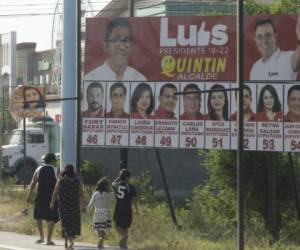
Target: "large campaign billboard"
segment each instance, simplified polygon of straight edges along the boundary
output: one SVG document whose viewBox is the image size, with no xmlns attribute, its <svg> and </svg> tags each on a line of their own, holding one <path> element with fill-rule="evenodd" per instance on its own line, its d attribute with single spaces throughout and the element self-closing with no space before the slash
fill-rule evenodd
<svg viewBox="0 0 300 250">
<path fill-rule="evenodd" d="M 87 146 L 152 147 L 181 148 L 237 149 L 237 116 L 236 91 L 227 91 L 236 87 L 237 55 L 236 16 L 195 17 L 168 17 L 116 18 L 112 19 L 96 17 L 87 20 L 86 54 L 84 84 L 84 95 L 82 109 L 82 145 Z M 244 146 L 245 150 L 300 151 L 300 139 L 297 135 L 300 118 L 300 88 L 297 81 L 300 64 L 300 19 L 295 15 L 271 15 L 269 16 L 250 16 L 245 19 L 245 85 L 243 102 L 244 122 Z M 289 22 L 289 30 L 295 31 L 288 34 L 281 28 Z"/>
</svg>

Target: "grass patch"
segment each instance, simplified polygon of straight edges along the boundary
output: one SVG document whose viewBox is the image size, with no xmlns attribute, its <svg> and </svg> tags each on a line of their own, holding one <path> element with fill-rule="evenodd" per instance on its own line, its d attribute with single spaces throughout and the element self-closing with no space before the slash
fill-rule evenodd
<svg viewBox="0 0 300 250">
<path fill-rule="evenodd" d="M 186 210 L 182 209 L 177 211 L 177 219 L 182 227 L 179 229 L 173 225 L 170 215 L 168 206 L 164 203 L 160 203 L 155 206 L 140 205 L 139 215 L 134 215 L 133 224 L 129 233 L 129 246 L 141 250 L 231 250 L 236 249 L 236 241 L 234 238 L 220 239 L 211 239 L 206 233 L 199 230 L 192 230 L 189 226 Z M 31 235 L 36 235 L 37 231 L 33 217 L 33 206 L 25 202 L 26 198 L 27 190 L 10 185 L 0 185 L 0 230 L 11 231 Z M 250 234 L 246 234 L 247 239 L 245 249 L 250 250 L 300 250 L 300 246 L 296 244 L 290 244 L 286 242 L 278 242 L 271 247 L 268 244 L 268 238 L 257 239 Z M 95 233 L 92 229 L 92 223 L 93 211 L 88 211 L 82 214 L 82 221 L 81 234 L 75 241 L 87 242 L 96 245 L 97 237 Z M 113 229 L 104 244 L 118 246 L 119 236 L 114 228 Z M 59 223 L 55 226 L 54 238 L 59 239 L 61 235 Z M 88 201 L 91 191 L 86 189 L 87 193 L 86 196 Z M 27 215 L 22 213 L 23 209 L 28 209 Z"/>
</svg>

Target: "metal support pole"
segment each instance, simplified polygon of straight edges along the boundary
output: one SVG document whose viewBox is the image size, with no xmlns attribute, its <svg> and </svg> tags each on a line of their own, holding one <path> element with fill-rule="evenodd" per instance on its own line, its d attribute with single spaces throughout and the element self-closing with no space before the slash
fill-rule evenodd
<svg viewBox="0 0 300 250">
<path fill-rule="evenodd" d="M 163 182 L 166 193 L 169 206 L 171 214 L 172 219 L 174 224 L 178 227 L 177 219 L 176 218 L 175 211 L 173 206 L 171 197 L 170 195 L 168 186 L 163 166 L 160 155 L 159 150 L 160 149 L 155 148 L 155 151 L 159 166 Z"/>
<path fill-rule="evenodd" d="M 128 149 L 126 148 L 121 148 L 120 151 L 120 169 L 125 169 L 123 168 L 127 169 L 128 157 Z"/>
<path fill-rule="evenodd" d="M 269 243 L 272 243 L 278 239 L 278 223 L 277 210 L 276 183 L 276 166 L 274 163 L 273 156 L 277 153 L 269 152 L 268 155 L 269 161 L 268 159 L 267 174 L 267 211 L 268 229 L 273 238 L 271 242 Z"/>
<path fill-rule="evenodd" d="M 290 166 L 290 170 L 292 179 L 292 183 L 294 192 L 295 206 L 296 206 L 297 216 L 298 220 L 300 220 L 300 209 L 299 200 L 297 184 L 296 179 L 296 175 L 293 161 L 293 157 L 291 152 L 289 152 L 288 155 L 290 163 L 289 166 Z"/>
<path fill-rule="evenodd" d="M 77 90 L 76 115 L 76 128 L 77 132 L 76 143 L 76 170 L 79 175 L 80 173 L 80 152 L 81 146 L 80 148 L 81 142 L 81 0 L 77 0 L 77 7 L 76 5 L 77 11 L 77 56 L 76 54 L 77 60 Z"/>
<path fill-rule="evenodd" d="M 128 148 L 120 148 L 120 169 L 126 168 L 127 170 L 128 166 Z M 128 6 L 129 12 L 129 16 L 132 17 L 134 16 L 134 11 L 135 7 L 134 4 L 135 4 L 134 0 L 128 0 Z"/>
<path fill-rule="evenodd" d="M 135 4 L 135 0 L 128 0 L 129 14 L 130 17 L 133 17 L 134 15 Z"/>
<path fill-rule="evenodd" d="M 238 3 L 237 28 L 238 32 L 237 41 L 238 46 L 237 57 L 237 79 L 239 90 L 238 99 L 238 111 L 237 109 L 238 117 L 238 136 L 237 159 L 237 201 L 238 205 L 237 232 L 238 245 L 237 249 L 242 250 L 244 249 L 244 193 L 244 189 L 243 184 L 244 180 L 243 161 L 243 141 L 244 137 L 243 132 L 243 93 L 244 77 L 243 64 L 244 60 L 243 51 L 244 48 L 243 43 L 244 28 L 243 11 L 243 0 L 239 0 Z"/>
<path fill-rule="evenodd" d="M 0 138 L 0 149 L 2 144 L 3 146 L 4 132 L 4 123 L 5 125 L 4 120 L 4 87 L 2 83 L 1 82 L 1 76 L 0 79 L 0 86 L 2 87 L 0 87 L 2 91 L 2 108 L 1 112 L 2 124 L 1 133 L 2 131 Z M 0 152 L 0 167 L 2 170 L 3 165 L 2 150 Z M 2 171 L 0 171 L 0 183 L 3 180 Z"/>
<path fill-rule="evenodd" d="M 25 170 L 26 166 L 26 118 L 24 115 L 23 120 L 23 167 Z M 24 187 L 25 190 L 26 184 L 27 183 L 23 183 Z"/>
<path fill-rule="evenodd" d="M 5 90 L 5 87 L 2 87 L 2 135 L 3 135 L 5 131 L 4 130 L 4 124 L 7 125 L 3 122 L 5 121 L 5 116 L 4 112 L 5 108 L 4 107 L 5 103 L 4 98 L 5 100 L 5 92 L 4 94 Z"/>
<path fill-rule="evenodd" d="M 64 0 L 63 3 L 63 47 L 62 60 L 63 64 L 62 73 L 62 98 L 73 98 L 76 94 L 76 70 L 77 70 L 76 66 L 77 62 L 76 53 L 77 53 L 76 46 L 77 43 L 76 38 L 77 30 L 76 26 L 77 22 L 76 15 L 77 15 L 76 8 L 76 1 Z M 73 164 L 76 168 L 76 142 L 77 134 L 75 119 L 76 121 L 76 101 L 70 101 L 72 100 L 62 102 L 61 107 L 62 114 L 61 115 L 61 156 L 60 169 L 63 170 L 64 166 L 68 164 Z"/>
</svg>

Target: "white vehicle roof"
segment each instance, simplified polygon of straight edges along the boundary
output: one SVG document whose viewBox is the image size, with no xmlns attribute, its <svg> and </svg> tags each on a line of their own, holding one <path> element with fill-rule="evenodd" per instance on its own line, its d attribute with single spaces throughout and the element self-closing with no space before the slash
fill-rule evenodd
<svg viewBox="0 0 300 250">
<path fill-rule="evenodd" d="M 31 128 L 26 128 L 26 132 L 27 134 L 34 133 L 43 133 L 43 129 L 41 128 L 35 128 L 29 127 Z M 24 130 L 22 129 L 16 129 L 13 131 L 18 131 L 22 132 Z"/>
</svg>

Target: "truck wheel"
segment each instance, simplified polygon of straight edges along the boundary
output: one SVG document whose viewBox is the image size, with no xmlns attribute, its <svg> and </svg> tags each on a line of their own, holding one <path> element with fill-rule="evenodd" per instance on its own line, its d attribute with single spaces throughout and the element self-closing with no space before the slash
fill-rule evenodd
<svg viewBox="0 0 300 250">
<path fill-rule="evenodd" d="M 17 177 L 20 184 L 30 184 L 32 177 L 34 172 L 37 167 L 37 164 L 34 162 L 30 160 L 27 160 L 26 162 L 26 166 L 23 165 L 23 162 L 20 163 L 17 169 Z"/>
</svg>

